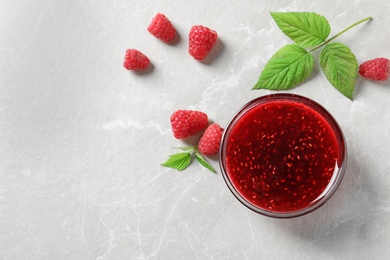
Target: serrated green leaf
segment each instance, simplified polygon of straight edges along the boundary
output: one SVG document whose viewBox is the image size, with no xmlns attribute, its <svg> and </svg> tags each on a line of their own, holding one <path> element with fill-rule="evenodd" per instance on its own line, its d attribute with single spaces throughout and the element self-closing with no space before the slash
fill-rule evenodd
<svg viewBox="0 0 390 260">
<path fill-rule="evenodd" d="M 185 147 L 172 147 L 172 148 L 184 151 L 190 153 L 194 151 L 194 146 L 187 146 Z"/>
<path fill-rule="evenodd" d="M 320 57 L 320 64 L 323 71 L 330 83 L 338 90 L 347 97 L 352 100 L 358 71 L 358 63 L 355 56 L 352 52 L 347 46 L 343 44 L 338 42 L 328 44 L 322 49 Z"/>
<path fill-rule="evenodd" d="M 215 169 L 209 164 L 204 156 L 197 150 L 195 152 L 195 156 L 198 162 L 203 166 L 209 170 L 214 173 L 216 173 Z"/>
<path fill-rule="evenodd" d="M 286 90 L 292 88 L 302 82 L 309 77 L 314 65 L 314 60 L 312 54 L 308 52 L 303 48 L 295 44 L 291 44 L 283 47 L 274 54 L 263 70 L 258 81 L 253 88 L 254 89 Z"/>
<path fill-rule="evenodd" d="M 301 46 L 306 48 L 310 47 L 314 47 L 322 43 L 326 40 L 329 35 L 331 28 L 329 23 L 326 18 L 316 13 L 308 12 L 271 12 L 271 15 L 280 29 L 285 34 L 295 42 Z"/>
<path fill-rule="evenodd" d="M 191 153 L 186 152 L 184 153 L 179 153 L 171 155 L 170 156 L 170 157 L 166 162 L 162 164 L 162 166 L 169 167 L 180 171 L 185 169 L 186 168 L 187 168 L 190 163 L 191 159 Z"/>
</svg>

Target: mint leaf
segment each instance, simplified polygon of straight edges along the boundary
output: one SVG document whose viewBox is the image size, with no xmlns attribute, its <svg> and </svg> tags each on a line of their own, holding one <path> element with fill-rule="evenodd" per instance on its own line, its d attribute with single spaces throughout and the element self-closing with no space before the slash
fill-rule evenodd
<svg viewBox="0 0 390 260">
<path fill-rule="evenodd" d="M 186 168 L 187 168 L 190 163 L 191 159 L 191 153 L 186 152 L 184 153 L 179 153 L 171 155 L 170 156 L 170 157 L 166 162 L 162 164 L 162 166 L 169 167 L 180 171 L 185 169 Z"/>
<path fill-rule="evenodd" d="M 336 42 L 327 44 L 322 50 L 320 57 L 320 64 L 323 71 L 330 83 L 338 90 L 347 97 L 352 100 L 356 81 L 358 67 L 358 63 L 355 56 L 349 48 L 345 45 L 341 43 Z"/>
<path fill-rule="evenodd" d="M 303 48 L 295 44 L 291 44 L 283 47 L 277 51 L 266 65 L 260 76 L 259 80 L 253 88 L 254 89 L 286 90 L 292 88 L 309 77 L 314 65 L 314 60 L 312 54 L 308 52 Z"/>
<path fill-rule="evenodd" d="M 298 44 L 303 47 L 314 47 L 322 43 L 326 40 L 329 35 L 331 28 L 329 23 L 326 18 L 316 13 L 306 12 L 289 12 L 285 13 L 275 12 L 271 12 L 271 15 L 282 32 Z"/>
<path fill-rule="evenodd" d="M 195 150 L 195 156 L 198 162 L 203 166 L 209 170 L 214 173 L 216 173 L 215 169 L 209 164 L 204 156 L 197 150 Z"/>
<path fill-rule="evenodd" d="M 191 158 L 193 153 L 195 152 L 195 157 L 196 159 L 200 164 L 214 173 L 216 173 L 215 169 L 210 165 L 202 154 L 198 151 L 197 146 L 188 146 L 186 147 L 175 147 L 173 148 L 178 149 L 184 151 L 183 153 L 179 153 L 171 155 L 170 156 L 170 157 L 166 162 L 162 164 L 162 166 L 169 167 L 180 171 L 183 170 L 188 167 L 191 162 Z"/>
<path fill-rule="evenodd" d="M 194 151 L 194 147 L 192 146 L 187 146 L 185 147 L 172 147 L 172 148 L 184 151 L 190 153 L 192 153 Z"/>
</svg>

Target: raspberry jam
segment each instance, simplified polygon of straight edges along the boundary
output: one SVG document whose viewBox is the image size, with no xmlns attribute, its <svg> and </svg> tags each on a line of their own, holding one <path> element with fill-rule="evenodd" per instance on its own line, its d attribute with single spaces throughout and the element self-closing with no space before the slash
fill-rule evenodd
<svg viewBox="0 0 390 260">
<path fill-rule="evenodd" d="M 232 120 L 226 128 L 221 145 L 221 157 L 220 163 L 224 178 L 232 192 L 244 205 L 257 212 L 268 216 L 285 218 L 298 216 L 308 213 L 322 205 L 332 195 L 339 185 L 344 174 L 346 159 L 346 148 L 342 131 L 331 115 L 322 106 L 307 98 L 290 94 L 275 94 L 258 98 L 245 105 Z"/>
</svg>

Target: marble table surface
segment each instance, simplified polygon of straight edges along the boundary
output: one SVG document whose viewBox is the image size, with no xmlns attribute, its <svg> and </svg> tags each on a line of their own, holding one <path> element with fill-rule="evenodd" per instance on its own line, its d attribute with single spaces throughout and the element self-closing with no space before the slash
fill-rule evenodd
<svg viewBox="0 0 390 260">
<path fill-rule="evenodd" d="M 355 22 L 371 15 L 373 20 L 352 29 L 337 39 L 350 47 L 359 62 L 376 57 L 390 57 L 389 0 L 323 1 L 230 1 L 226 0 L 210 1 L 140 1 L 2 0 L 0 4 L 0 162 L 0 259 L 301 259 L 385 259 L 390 253 L 390 81 L 378 83 L 357 78 L 354 101 L 350 101 L 331 86 L 319 67 L 319 53 L 315 52 L 315 68 L 311 77 L 301 85 L 284 92 L 300 94 L 315 100 L 332 113 L 344 131 L 348 147 L 348 164 L 344 180 L 336 193 L 323 207 L 308 215 L 286 220 L 269 218 L 252 212 L 237 201 L 227 187 L 220 172 L 217 157 L 212 157 L 209 162 L 219 171 L 215 175 L 194 162 L 184 171 L 180 172 L 160 166 L 174 151 L 172 147 L 186 144 L 172 137 L 169 118 L 176 109 L 194 109 L 206 112 L 213 121 L 224 126 L 241 106 L 253 99 L 275 91 L 251 90 L 267 60 L 282 46 L 292 41 L 280 31 L 270 16 L 269 11 L 312 11 L 324 15 L 331 24 L 333 35 Z M 205 62 L 195 61 L 187 52 L 189 29 L 197 23 L 218 31 L 219 43 Z M 157 11 L 166 14 L 177 29 L 180 37 L 174 44 L 165 44 L 149 34 L 146 28 Z M 144 73 L 129 72 L 121 66 L 127 48 L 136 48 L 146 54 L 152 62 L 152 69 Z"/>
</svg>

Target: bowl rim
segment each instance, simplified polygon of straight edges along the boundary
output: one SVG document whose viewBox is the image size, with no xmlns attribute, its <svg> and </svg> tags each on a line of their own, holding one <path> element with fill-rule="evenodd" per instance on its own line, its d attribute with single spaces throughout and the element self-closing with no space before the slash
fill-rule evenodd
<svg viewBox="0 0 390 260">
<path fill-rule="evenodd" d="M 345 173 L 347 162 L 347 148 L 343 131 L 333 116 L 322 105 L 311 99 L 300 95 L 288 93 L 278 93 L 274 94 L 270 94 L 259 97 L 252 100 L 247 103 L 238 110 L 226 125 L 225 130 L 222 136 L 219 155 L 219 165 L 225 182 L 232 193 L 242 204 L 253 211 L 268 217 L 279 218 L 292 218 L 302 216 L 314 211 L 324 205 L 333 195 L 340 185 Z M 230 179 L 226 168 L 226 164 L 225 160 L 226 156 L 227 141 L 232 129 L 240 118 L 249 111 L 258 105 L 274 101 L 284 101 L 296 101 L 297 102 L 311 108 L 322 116 L 330 126 L 336 137 L 340 155 L 334 172 L 331 180 L 324 191 L 319 195 L 317 199 L 308 206 L 299 210 L 283 212 L 277 212 L 264 209 L 253 204 L 246 200 L 236 189 Z"/>
</svg>

